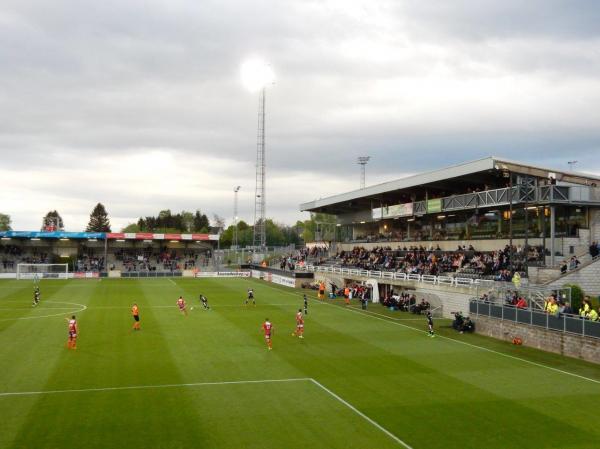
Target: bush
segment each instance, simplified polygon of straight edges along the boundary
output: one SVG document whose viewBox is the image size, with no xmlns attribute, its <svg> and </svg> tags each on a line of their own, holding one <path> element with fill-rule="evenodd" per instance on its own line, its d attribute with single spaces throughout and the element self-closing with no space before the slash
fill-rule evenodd
<svg viewBox="0 0 600 449">
<path fill-rule="evenodd" d="M 566 284 L 562 287 L 566 288 L 571 287 L 571 307 L 576 314 L 578 310 L 581 306 L 585 296 L 585 292 L 581 288 L 581 287 L 575 284 Z"/>
</svg>

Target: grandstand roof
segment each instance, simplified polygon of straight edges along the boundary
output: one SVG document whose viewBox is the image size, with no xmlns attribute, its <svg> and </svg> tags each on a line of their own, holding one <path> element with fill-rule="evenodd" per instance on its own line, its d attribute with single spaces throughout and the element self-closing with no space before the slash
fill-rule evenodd
<svg viewBox="0 0 600 449">
<path fill-rule="evenodd" d="M 300 205 L 300 211 L 324 212 L 333 214 L 357 207 L 369 207 L 371 200 L 383 201 L 392 200 L 393 196 L 410 189 L 449 185 L 449 181 L 455 183 L 461 181 L 466 184 L 483 183 L 489 175 L 493 173 L 497 174 L 507 170 L 514 173 L 544 178 L 554 174 L 556 181 L 582 185 L 589 185 L 600 182 L 600 177 L 584 173 L 566 170 L 546 168 L 525 163 L 517 162 L 493 156 L 485 158 L 418 174 L 378 184 L 364 188 L 315 200 Z"/>
<path fill-rule="evenodd" d="M 78 232 L 52 231 L 1 231 L 0 238 L 43 239 L 82 239 L 113 240 L 166 240 L 189 241 L 215 241 L 219 239 L 219 234 L 182 234 L 148 233 L 100 233 Z"/>
</svg>

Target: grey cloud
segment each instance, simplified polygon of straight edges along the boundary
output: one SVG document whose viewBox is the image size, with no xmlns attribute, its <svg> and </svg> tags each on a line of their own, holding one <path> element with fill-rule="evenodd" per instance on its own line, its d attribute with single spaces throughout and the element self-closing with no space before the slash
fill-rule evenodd
<svg viewBox="0 0 600 449">
<path fill-rule="evenodd" d="M 362 153 L 374 156 L 368 169 L 373 181 L 493 154 L 561 166 L 565 159 L 579 159 L 589 170 L 600 170 L 594 154 L 600 148 L 600 133 L 596 132 L 600 97 L 600 33 L 597 26 L 600 8 L 596 2 L 518 1 L 401 2 L 241 1 L 53 1 L 4 1 L 0 19 L 0 167 L 25 173 L 43 168 L 49 177 L 63 168 L 83 172 L 103 169 L 89 161 L 157 150 L 168 151 L 182 163 L 197 155 L 246 163 L 243 173 L 221 167 L 214 176 L 245 184 L 247 216 L 252 217 L 253 166 L 255 155 L 257 96 L 243 91 L 238 78 L 239 62 L 250 53 L 260 53 L 274 65 L 278 81 L 267 93 L 267 158 L 269 175 L 285 179 L 312 173 L 310 194 L 295 193 L 293 198 L 276 190 L 268 192 L 269 214 L 291 222 L 298 217 L 297 203 L 311 199 L 314 191 L 326 196 L 329 187 L 354 189 L 358 175 L 355 158 Z M 172 209 L 201 207 L 228 216 L 228 193 L 199 194 L 198 205 L 174 191 L 156 193 L 149 184 L 147 196 L 134 198 L 121 186 L 98 185 L 56 187 L 55 194 L 78 205 L 105 199 L 110 212 L 124 218 L 149 214 L 167 206 Z M 482 80 L 488 82 L 484 95 L 502 87 L 504 98 L 483 101 L 467 94 Z M 198 176 L 207 176 L 212 168 L 195 160 Z M 465 99 L 452 97 L 452 89 L 465 89 Z M 512 80 L 514 91 L 501 86 L 506 79 Z M 417 97 L 406 86 L 415 86 Z"/>
</svg>

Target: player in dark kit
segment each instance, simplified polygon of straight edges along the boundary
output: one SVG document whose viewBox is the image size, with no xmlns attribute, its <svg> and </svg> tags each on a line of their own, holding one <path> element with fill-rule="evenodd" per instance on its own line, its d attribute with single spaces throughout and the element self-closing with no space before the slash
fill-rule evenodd
<svg viewBox="0 0 600 449">
<path fill-rule="evenodd" d="M 34 289 L 34 293 L 33 302 L 32 306 L 36 307 L 39 303 L 41 298 L 41 295 L 39 287 L 36 286 Z"/>
<path fill-rule="evenodd" d="M 304 309 L 304 315 L 307 315 L 308 313 L 308 300 L 306 294 L 303 295 Z"/>
<path fill-rule="evenodd" d="M 436 337 L 435 336 L 433 328 L 433 320 L 432 315 L 430 311 L 428 311 L 426 317 L 427 317 L 428 329 L 428 336 L 432 337 Z"/>
<path fill-rule="evenodd" d="M 249 288 L 247 291 L 247 298 L 245 302 L 245 305 L 248 305 L 249 301 L 251 300 L 254 306 L 256 305 L 254 296 L 254 292 L 252 288 Z"/>
<path fill-rule="evenodd" d="M 210 308 L 208 304 L 208 300 L 207 299 L 204 295 L 200 294 L 199 298 L 203 305 L 204 309 L 209 310 Z"/>
</svg>

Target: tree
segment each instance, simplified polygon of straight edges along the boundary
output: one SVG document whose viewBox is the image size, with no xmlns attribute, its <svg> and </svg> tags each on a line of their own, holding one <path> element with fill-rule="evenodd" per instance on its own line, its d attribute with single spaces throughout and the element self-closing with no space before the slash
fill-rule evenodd
<svg viewBox="0 0 600 449">
<path fill-rule="evenodd" d="M 578 309 L 582 306 L 583 300 L 585 297 L 585 293 L 579 285 L 575 284 L 564 284 L 563 288 L 571 287 L 571 306 L 574 312 L 577 313 Z"/>
<path fill-rule="evenodd" d="M 334 234 L 336 230 L 335 226 L 336 222 L 336 216 L 322 213 L 311 213 L 310 219 L 296 225 L 302 224 L 302 239 L 306 242 L 313 242 L 317 237 L 320 240 L 333 240 Z"/>
<path fill-rule="evenodd" d="M 86 232 L 111 232 L 110 220 L 109 220 L 107 211 L 102 203 L 98 203 L 93 210 L 90 215 L 90 220 L 86 229 Z"/>
<path fill-rule="evenodd" d="M 0 231 L 9 231 L 12 229 L 11 226 L 11 220 L 10 215 L 0 213 Z"/>
<path fill-rule="evenodd" d="M 194 227 L 194 215 L 192 212 L 186 211 L 182 211 L 181 213 L 183 229 L 186 233 L 189 233 L 193 231 Z"/>
<path fill-rule="evenodd" d="M 200 210 L 196 210 L 193 221 L 193 232 L 205 233 L 209 231 L 210 223 L 208 218 L 205 214 L 201 214 Z"/>
<path fill-rule="evenodd" d="M 122 229 L 121 230 L 122 233 L 136 233 L 141 231 L 140 226 L 136 223 L 130 223 Z"/>
<path fill-rule="evenodd" d="M 42 226 L 41 231 L 64 231 L 64 223 L 62 218 L 58 212 L 55 210 L 53 211 L 49 211 L 43 218 Z"/>
</svg>

